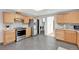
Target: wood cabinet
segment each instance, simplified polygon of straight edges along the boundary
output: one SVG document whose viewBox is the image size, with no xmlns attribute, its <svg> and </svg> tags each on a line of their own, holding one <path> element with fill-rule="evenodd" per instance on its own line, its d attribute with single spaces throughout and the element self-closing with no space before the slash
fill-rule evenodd
<svg viewBox="0 0 79 59">
<path fill-rule="evenodd" d="M 77 32 L 77 44 L 79 48 L 79 32 Z"/>
<path fill-rule="evenodd" d="M 31 28 L 27 28 L 26 31 L 26 37 L 31 37 L 32 33 L 32 32 Z"/>
<path fill-rule="evenodd" d="M 19 14 L 16 13 L 15 18 L 18 19 L 23 19 L 24 18 L 23 15 Z"/>
<path fill-rule="evenodd" d="M 14 23 L 15 13 L 8 12 L 4 12 L 3 15 L 3 21 L 5 24 L 8 23 L 13 23 L 13 21 Z"/>
<path fill-rule="evenodd" d="M 60 40 L 64 40 L 64 30 L 57 30 L 56 29 L 55 34 L 56 39 Z"/>
<path fill-rule="evenodd" d="M 6 45 L 10 43 L 15 42 L 16 38 L 15 29 L 11 30 L 8 30 L 4 31 L 4 37 L 3 44 Z"/>
<path fill-rule="evenodd" d="M 28 25 L 29 21 L 29 17 L 25 16 L 24 17 L 24 23 L 27 23 Z"/>
<path fill-rule="evenodd" d="M 64 15 L 65 19 L 63 20 L 66 20 L 65 23 L 73 23 L 71 24 L 75 23 L 79 23 L 79 12 L 69 12 Z"/>
<path fill-rule="evenodd" d="M 57 30 L 56 29 L 55 34 L 56 39 L 66 41 L 67 42 L 76 44 L 77 38 L 77 32 L 76 31 L 68 30 L 63 30 L 59 29 L 61 30 Z"/>
<path fill-rule="evenodd" d="M 68 23 L 66 24 L 70 23 L 68 24 L 74 24 L 79 23 L 79 12 L 78 11 L 76 12 L 69 12 L 62 14 L 57 15 L 55 16 L 56 18 L 57 23 L 62 23 L 60 24 Z"/>
<path fill-rule="evenodd" d="M 76 37 L 77 35 L 75 31 L 67 30 L 65 32 L 65 41 L 76 44 Z"/>
<path fill-rule="evenodd" d="M 62 25 L 65 21 L 64 18 L 64 14 L 60 14 L 55 16 L 56 18 L 56 22 L 58 23 L 62 23 Z"/>
</svg>

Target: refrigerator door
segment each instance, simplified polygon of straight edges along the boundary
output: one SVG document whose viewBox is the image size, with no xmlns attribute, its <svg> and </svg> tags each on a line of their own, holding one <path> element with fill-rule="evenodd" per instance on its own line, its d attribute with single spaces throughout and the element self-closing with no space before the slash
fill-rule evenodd
<svg viewBox="0 0 79 59">
<path fill-rule="evenodd" d="M 34 24 L 33 35 L 37 35 L 37 26 L 35 25 Z"/>
</svg>

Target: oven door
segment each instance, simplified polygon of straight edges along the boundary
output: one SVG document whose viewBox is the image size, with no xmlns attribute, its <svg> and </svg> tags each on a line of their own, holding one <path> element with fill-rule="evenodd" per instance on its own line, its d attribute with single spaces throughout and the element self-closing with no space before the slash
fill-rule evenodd
<svg viewBox="0 0 79 59">
<path fill-rule="evenodd" d="M 17 31 L 16 35 L 17 33 L 17 37 L 16 41 L 19 41 L 25 38 L 26 34 L 26 30 L 20 30 L 22 31 Z"/>
<path fill-rule="evenodd" d="M 22 31 L 17 31 L 17 36 L 21 36 L 26 35 L 26 30 L 20 30 Z"/>
</svg>

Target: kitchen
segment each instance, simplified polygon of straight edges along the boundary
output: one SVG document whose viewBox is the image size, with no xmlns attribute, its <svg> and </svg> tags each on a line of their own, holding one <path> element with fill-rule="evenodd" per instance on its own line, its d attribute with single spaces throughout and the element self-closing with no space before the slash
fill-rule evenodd
<svg viewBox="0 0 79 59">
<path fill-rule="evenodd" d="M 37 31 L 37 25 L 37 20 L 35 19 L 31 16 L 27 16 L 20 14 L 22 13 L 12 11 L 8 10 L 10 11 L 0 12 L 0 16 L 1 20 L 0 18 L 1 22 L 1 28 L 2 26 L 1 31 L 1 36 L 2 36 L 0 40 L 0 43 L 4 45 L 7 45 L 14 42 L 17 42 L 25 38 L 27 38 L 37 35 L 37 32 L 35 34 L 34 30 L 35 29 L 36 29 L 35 31 Z M 35 28 L 33 27 L 35 26 Z M 32 27 L 32 25 L 33 25 L 33 26 Z M 34 25 L 34 24 L 35 24 L 35 25 Z"/>
<path fill-rule="evenodd" d="M 79 49 L 77 48 L 79 45 L 79 43 L 78 36 L 79 38 L 78 34 L 79 36 L 78 25 L 79 21 L 78 20 L 78 14 L 79 16 L 78 10 L 53 10 L 52 8 L 52 12 L 50 9 L 48 10 L 42 10 L 37 13 L 36 15 L 35 13 L 38 11 L 30 10 L 35 12 L 34 13 L 34 15 L 32 15 L 32 13 L 30 17 L 30 12 L 27 16 L 25 13 L 24 9 L 23 11 L 22 9 L 23 12 L 15 10 L 9 10 L 5 9 L 7 10 L 2 10 L 0 13 L 0 21 L 1 27 L 0 25 L 1 29 L 0 27 L 1 30 L 0 35 L 1 36 L 0 43 L 1 43 L 0 47 L 3 46 L 1 47 L 5 46 L 4 48 L 0 48 L 1 49 L 5 49 L 8 45 L 9 48 L 7 48 L 8 50 L 10 48 L 9 46 L 12 45 L 15 47 L 13 48 L 12 46 L 11 49 L 29 49 L 28 50 L 32 49 L 36 50 L 35 49 L 39 50 L 37 49 L 50 49 L 55 50 L 53 49 L 57 50 L 59 46 L 60 47 L 61 47 L 63 42 L 63 47 L 65 48 L 72 49 L 70 50 L 75 49 Z M 43 13 L 45 11 L 44 15 Z M 47 12 L 50 11 L 49 13 Z M 26 8 L 25 10 L 27 10 Z M 39 13 L 40 12 L 40 15 Z M 45 14 L 46 13 L 48 14 Z M 22 45 L 24 46 L 21 46 Z M 17 45 L 17 48 L 16 47 Z"/>
<path fill-rule="evenodd" d="M 76 11 L 72 11 L 68 12 L 60 13 L 57 15 L 55 15 L 55 23 L 56 21 L 55 28 L 56 26 L 55 31 L 55 37 L 57 40 L 64 41 L 64 42 L 76 45 L 78 48 L 79 46 L 79 18 L 78 20 L 79 16 L 79 11 L 77 9 Z"/>
</svg>

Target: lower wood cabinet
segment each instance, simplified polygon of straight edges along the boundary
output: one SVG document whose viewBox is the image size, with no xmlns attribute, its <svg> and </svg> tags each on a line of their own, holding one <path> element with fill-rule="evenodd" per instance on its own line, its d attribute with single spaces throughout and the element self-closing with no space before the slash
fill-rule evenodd
<svg viewBox="0 0 79 59">
<path fill-rule="evenodd" d="M 77 32 L 77 44 L 79 48 L 79 32 Z"/>
<path fill-rule="evenodd" d="M 67 30 L 65 32 L 65 41 L 76 44 L 77 37 L 76 39 L 76 37 L 77 35 L 75 31 Z"/>
<path fill-rule="evenodd" d="M 27 28 L 26 31 L 26 37 L 31 37 L 32 33 L 32 32 L 31 28 Z"/>
<path fill-rule="evenodd" d="M 15 42 L 16 38 L 15 32 L 15 28 L 14 30 L 10 30 L 4 31 L 4 36 L 3 45 L 6 45 L 10 43 Z"/>
<path fill-rule="evenodd" d="M 77 42 L 77 32 L 76 31 L 68 30 L 63 30 L 59 29 L 61 30 L 57 30 L 56 29 L 55 34 L 56 39 L 66 41 L 67 42 L 76 44 Z"/>
<path fill-rule="evenodd" d="M 56 30 L 55 33 L 56 39 L 60 40 L 64 40 L 64 30 Z"/>
</svg>

